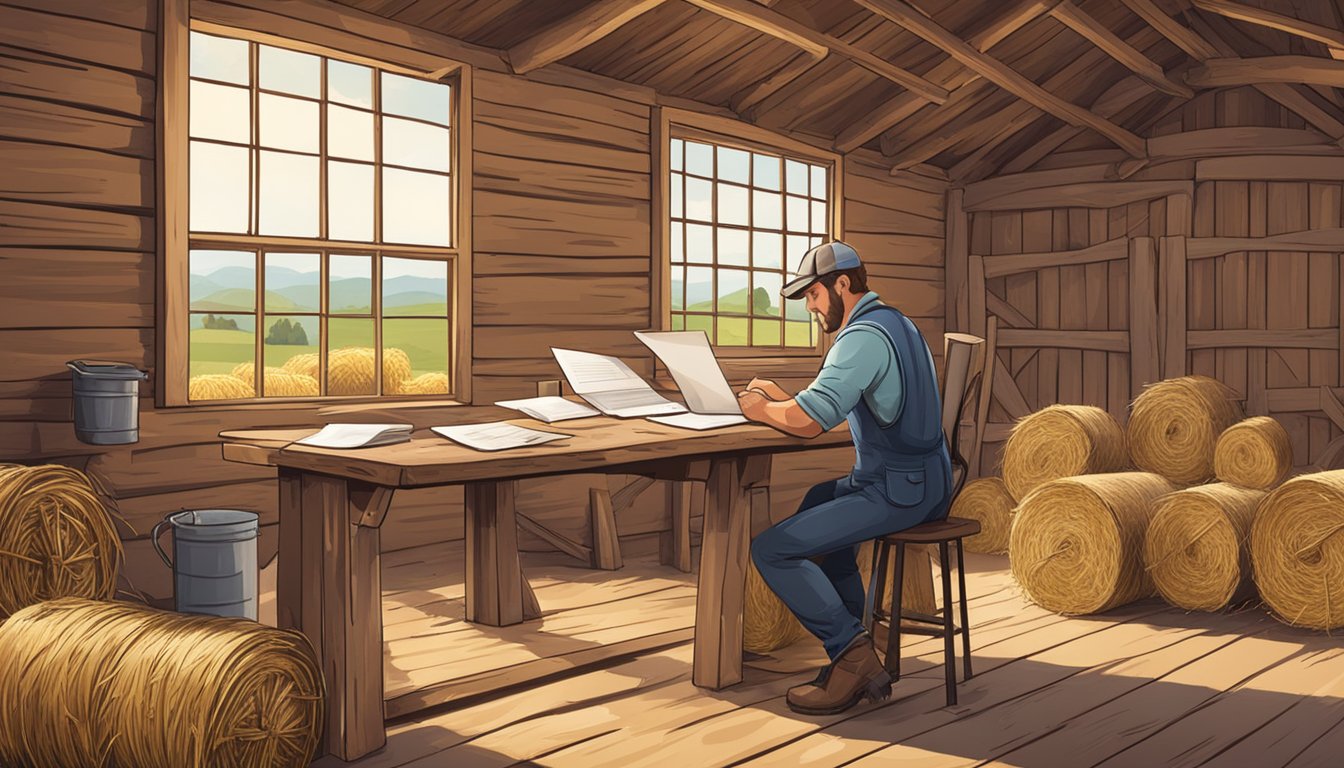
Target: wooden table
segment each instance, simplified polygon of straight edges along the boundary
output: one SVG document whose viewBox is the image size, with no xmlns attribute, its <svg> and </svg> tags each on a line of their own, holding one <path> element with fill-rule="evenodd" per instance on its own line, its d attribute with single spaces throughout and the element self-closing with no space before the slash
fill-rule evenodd
<svg viewBox="0 0 1344 768">
<path fill-rule="evenodd" d="M 851 444 L 845 426 L 807 441 L 755 424 L 695 433 L 646 421 L 596 417 L 548 425 L 521 418 L 513 423 L 575 435 L 569 439 L 524 449 L 487 453 L 459 446 L 423 428 L 407 443 L 348 452 L 288 444 L 314 430 L 243 430 L 220 432 L 226 460 L 278 466 L 280 488 L 277 599 L 278 625 L 302 631 L 314 644 L 327 679 L 327 717 L 323 751 L 353 761 L 385 744 L 379 532 L 396 488 L 465 485 L 466 619 L 502 627 L 540 616 L 537 602 L 519 566 L 514 503 L 515 480 L 571 473 L 620 473 L 677 481 L 695 479 L 707 482 L 695 625 L 693 682 L 715 690 L 742 680 L 743 600 L 750 536 L 769 523 L 768 489 L 771 454 Z"/>
</svg>

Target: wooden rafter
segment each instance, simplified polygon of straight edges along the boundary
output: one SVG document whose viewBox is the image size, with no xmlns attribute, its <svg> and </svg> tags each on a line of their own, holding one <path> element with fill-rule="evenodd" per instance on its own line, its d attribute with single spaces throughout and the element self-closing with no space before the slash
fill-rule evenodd
<svg viewBox="0 0 1344 768">
<path fill-rule="evenodd" d="M 523 74 L 555 62 L 596 42 L 637 17 L 663 4 L 667 0 L 599 0 L 549 26 L 509 49 L 506 55 L 515 74 Z"/>
<path fill-rule="evenodd" d="M 796 45 L 819 59 L 832 51 L 884 78 L 905 88 L 926 101 L 941 104 L 948 98 L 947 90 L 848 42 L 806 26 L 785 15 L 750 0 L 686 0 L 702 9 Z"/>
<path fill-rule="evenodd" d="M 1344 49 L 1344 32 L 1290 16 L 1228 0 L 1193 0 L 1194 5 L 1200 9 L 1233 19 L 1263 26 L 1322 43 L 1333 51 Z"/>
<path fill-rule="evenodd" d="M 1158 90 L 1176 96 L 1192 99 L 1193 93 L 1190 88 L 1169 79 L 1158 64 L 1130 45 L 1109 29 L 1069 0 L 1063 0 L 1050 11 L 1051 16 L 1076 32 Z"/>
<path fill-rule="evenodd" d="M 1231 87 L 1268 83 L 1297 83 L 1344 87 L 1344 62 L 1311 56 L 1286 55 L 1251 58 L 1211 58 L 1188 72 L 1185 77 L 1186 84 L 1201 87 Z"/>
<path fill-rule="evenodd" d="M 1037 107 L 1071 124 L 1085 126 L 1104 136 L 1134 157 L 1146 157 L 1146 149 L 1142 138 L 1103 118 L 1056 96 L 1001 62 L 980 52 L 901 0 L 856 0 L 858 4 L 890 20 L 940 48 L 969 68 L 979 72 L 981 76 Z"/>
<path fill-rule="evenodd" d="M 764 79 L 743 89 L 732 97 L 730 105 L 734 112 L 753 122 L 759 117 L 764 103 L 773 96 L 804 76 L 822 62 L 800 53 L 782 67 Z M 882 21 L 860 11 L 851 19 L 852 23 L 843 31 L 837 32 L 836 36 L 852 44 L 859 43 L 866 36 L 882 26 Z"/>
</svg>

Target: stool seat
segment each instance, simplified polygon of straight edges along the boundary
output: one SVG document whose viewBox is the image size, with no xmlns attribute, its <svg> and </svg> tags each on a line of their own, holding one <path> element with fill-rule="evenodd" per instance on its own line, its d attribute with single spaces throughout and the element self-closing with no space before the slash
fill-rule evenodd
<svg viewBox="0 0 1344 768">
<path fill-rule="evenodd" d="M 908 529 L 880 537 L 884 541 L 891 543 L 903 542 L 908 543 L 937 543 L 955 540 L 975 535 L 981 532 L 981 525 L 979 521 L 960 518 L 948 518 L 944 520 L 921 524 Z"/>
</svg>

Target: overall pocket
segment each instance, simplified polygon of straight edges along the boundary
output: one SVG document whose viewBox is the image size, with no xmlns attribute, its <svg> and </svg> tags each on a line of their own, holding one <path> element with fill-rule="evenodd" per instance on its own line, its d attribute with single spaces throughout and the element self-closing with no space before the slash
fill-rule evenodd
<svg viewBox="0 0 1344 768">
<path fill-rule="evenodd" d="M 903 469 L 887 469 L 886 474 L 885 489 L 887 499 L 894 505 L 904 507 L 915 507 L 922 503 L 926 494 L 926 472 L 922 469 L 915 470 Z"/>
</svg>

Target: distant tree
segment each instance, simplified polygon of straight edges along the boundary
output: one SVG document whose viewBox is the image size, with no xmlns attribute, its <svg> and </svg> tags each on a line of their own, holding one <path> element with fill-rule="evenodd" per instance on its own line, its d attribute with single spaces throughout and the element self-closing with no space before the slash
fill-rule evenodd
<svg viewBox="0 0 1344 768">
<path fill-rule="evenodd" d="M 286 318 L 279 321 L 272 325 L 268 333 L 265 343 L 271 345 L 297 345 L 304 346 L 308 345 L 308 339 L 302 325 L 296 322 L 292 322 Z"/>
<path fill-rule="evenodd" d="M 756 287 L 752 294 L 754 314 L 761 315 L 771 314 L 772 298 L 768 290 L 762 287 Z"/>
<path fill-rule="evenodd" d="M 202 322 L 202 326 L 206 329 L 229 330 L 239 330 L 236 320 L 232 318 L 218 317 L 211 313 L 206 315 Z"/>
</svg>

